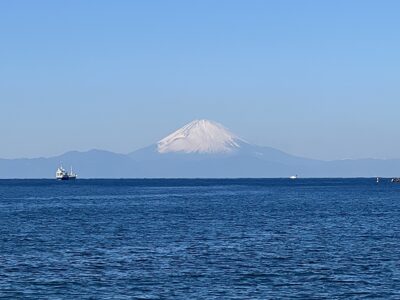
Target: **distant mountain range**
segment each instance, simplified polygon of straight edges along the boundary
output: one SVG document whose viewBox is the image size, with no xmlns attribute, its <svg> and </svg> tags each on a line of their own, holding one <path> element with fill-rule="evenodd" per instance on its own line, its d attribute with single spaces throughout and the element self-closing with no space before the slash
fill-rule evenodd
<svg viewBox="0 0 400 300">
<path fill-rule="evenodd" d="M 121 154 L 100 150 L 92 150 L 85 152 L 71 151 L 59 156 L 48 158 L 20 159 L 0 159 L 0 178 L 53 178 L 57 167 L 61 164 L 65 167 L 74 166 L 74 170 L 80 178 L 206 178 L 269 177 L 288 177 L 294 175 L 301 177 L 392 177 L 400 176 L 400 160 L 396 159 L 390 160 L 368 159 L 327 161 L 316 160 L 294 156 L 273 148 L 253 145 L 240 138 L 218 123 L 206 120 L 195 120 L 161 140 L 155 144 L 128 154 Z"/>
</svg>

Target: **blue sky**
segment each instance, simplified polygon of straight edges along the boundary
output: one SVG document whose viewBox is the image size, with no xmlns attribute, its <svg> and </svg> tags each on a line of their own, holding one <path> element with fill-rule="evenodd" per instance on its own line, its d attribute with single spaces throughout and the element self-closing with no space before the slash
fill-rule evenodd
<svg viewBox="0 0 400 300">
<path fill-rule="evenodd" d="M 400 104 L 400 37 L 400 1 L 296 1 L 237 0 L 201 1 L 73 1 L 22 1 L 0 1 L 0 158 L 51 156 L 70 150 L 85 150 L 96 148 L 126 153 L 153 143 L 193 119 L 206 118 L 220 122 L 245 139 L 256 144 L 275 147 L 294 154 L 315 158 L 332 159 L 373 157 L 380 158 L 400 158 L 399 120 Z"/>
</svg>

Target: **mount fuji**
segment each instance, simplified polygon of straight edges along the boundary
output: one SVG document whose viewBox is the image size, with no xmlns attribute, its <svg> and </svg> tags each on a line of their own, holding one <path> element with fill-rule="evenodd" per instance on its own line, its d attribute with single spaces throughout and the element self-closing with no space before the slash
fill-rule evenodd
<svg viewBox="0 0 400 300">
<path fill-rule="evenodd" d="M 400 174 L 400 160 L 383 160 L 371 159 L 328 161 L 322 161 L 294 156 L 273 148 L 254 145 L 239 137 L 217 122 L 202 119 L 193 121 L 165 137 L 154 144 L 127 154 L 121 154 L 100 150 L 92 150 L 85 152 L 71 151 L 59 156 L 47 158 L 25 159 L 0 159 L 0 178 L 54 178 L 54 172 L 61 162 L 65 166 L 73 165 L 80 178 L 202 178 L 287 177 L 297 174 L 301 177 L 394 177 Z"/>
<path fill-rule="evenodd" d="M 174 152 L 193 153 L 215 154 L 218 153 L 230 153 L 239 149 L 244 141 L 235 135 L 218 123 L 207 120 L 195 120 L 174 132 L 158 142 L 157 145 L 157 149 L 159 153 L 170 153 Z"/>
<path fill-rule="evenodd" d="M 136 162 L 145 173 L 146 177 L 152 177 L 153 174 L 157 174 L 161 177 L 285 177 L 295 173 L 298 165 L 314 164 L 316 161 L 290 155 L 272 148 L 255 146 L 242 139 L 217 122 L 202 119 L 193 121 L 172 133 L 151 146 L 130 153 L 129 157 Z"/>
</svg>

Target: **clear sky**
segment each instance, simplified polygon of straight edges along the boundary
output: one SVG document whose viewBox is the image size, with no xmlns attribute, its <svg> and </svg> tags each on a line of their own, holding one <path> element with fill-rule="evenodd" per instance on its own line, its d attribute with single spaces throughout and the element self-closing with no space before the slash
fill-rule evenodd
<svg viewBox="0 0 400 300">
<path fill-rule="evenodd" d="M 204 118 L 219 122 L 250 142 L 281 149 L 290 153 L 319 159 L 364 158 L 400 158 L 400 1 L 336 0 L 329 1 L 283 0 L 276 1 L 258 0 L 130 1 L 72 0 L 24 1 L 0 1 L 0 157 L 7 158 L 47 156 L 57 155 L 69 150 L 86 150 L 94 148 L 126 153 L 153 143 L 193 119 Z"/>
</svg>

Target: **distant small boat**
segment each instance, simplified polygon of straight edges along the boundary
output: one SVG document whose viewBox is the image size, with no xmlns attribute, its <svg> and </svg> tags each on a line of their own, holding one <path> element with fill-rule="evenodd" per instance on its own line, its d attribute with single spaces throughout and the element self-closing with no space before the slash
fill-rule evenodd
<svg viewBox="0 0 400 300">
<path fill-rule="evenodd" d="M 292 175 L 294 176 L 290 176 L 289 179 L 296 180 L 294 179 L 298 179 L 298 175 Z"/>
<path fill-rule="evenodd" d="M 380 182 L 380 178 L 378 176 L 376 179 L 376 183 L 379 183 Z"/>
<path fill-rule="evenodd" d="M 59 180 L 75 180 L 77 178 L 77 174 L 73 173 L 72 168 L 72 166 L 69 174 L 61 165 L 57 170 L 56 175 L 56 179 Z"/>
<path fill-rule="evenodd" d="M 391 181 L 393 183 L 400 183 L 400 178 L 392 178 Z"/>
</svg>

